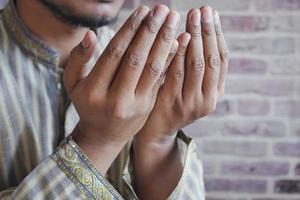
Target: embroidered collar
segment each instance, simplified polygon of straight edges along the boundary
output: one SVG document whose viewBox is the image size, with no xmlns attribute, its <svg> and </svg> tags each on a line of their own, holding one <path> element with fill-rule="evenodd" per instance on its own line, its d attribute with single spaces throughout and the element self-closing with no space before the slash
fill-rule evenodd
<svg viewBox="0 0 300 200">
<path fill-rule="evenodd" d="M 14 38 L 20 46 L 32 56 L 38 59 L 47 65 L 57 67 L 59 62 L 59 55 L 57 51 L 49 47 L 38 38 L 26 27 L 18 16 L 14 0 L 10 0 L 10 1 L 4 9 L 3 12 L 3 19 L 5 26 L 8 31 Z"/>
</svg>

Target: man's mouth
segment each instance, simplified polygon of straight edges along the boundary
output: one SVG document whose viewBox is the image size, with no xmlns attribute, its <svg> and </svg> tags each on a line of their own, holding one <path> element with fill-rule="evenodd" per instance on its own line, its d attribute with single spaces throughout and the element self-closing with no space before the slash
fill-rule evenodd
<svg viewBox="0 0 300 200">
<path fill-rule="evenodd" d="M 101 3 L 111 3 L 115 0 L 100 0 Z"/>
</svg>

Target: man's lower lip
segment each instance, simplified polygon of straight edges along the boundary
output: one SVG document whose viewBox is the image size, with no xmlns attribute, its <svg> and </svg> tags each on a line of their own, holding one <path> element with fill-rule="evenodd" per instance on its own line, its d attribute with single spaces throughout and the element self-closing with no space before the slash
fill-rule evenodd
<svg viewBox="0 0 300 200">
<path fill-rule="evenodd" d="M 114 1 L 112 0 L 100 0 L 101 3 L 112 3 Z"/>
</svg>

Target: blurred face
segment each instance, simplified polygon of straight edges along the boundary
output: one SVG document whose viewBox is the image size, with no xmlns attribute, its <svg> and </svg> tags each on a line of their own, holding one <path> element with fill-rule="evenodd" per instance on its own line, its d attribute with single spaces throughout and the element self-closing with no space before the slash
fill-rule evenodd
<svg viewBox="0 0 300 200">
<path fill-rule="evenodd" d="M 118 14 L 121 7 L 125 0 L 37 0 L 50 9 L 53 13 L 63 21 L 72 25 L 76 26 L 80 26 L 92 28 L 95 28 L 107 25 L 111 23 L 116 20 Z"/>
</svg>

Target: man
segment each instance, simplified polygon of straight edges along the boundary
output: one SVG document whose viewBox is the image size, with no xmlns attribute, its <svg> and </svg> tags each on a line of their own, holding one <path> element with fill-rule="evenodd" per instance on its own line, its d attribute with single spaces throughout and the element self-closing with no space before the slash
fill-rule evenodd
<svg viewBox="0 0 300 200">
<path fill-rule="evenodd" d="M 16 0 L 11 2 L 1 11 L 0 24 L 0 181 L 0 199 L 185 199 L 204 199 L 204 191 L 201 162 L 194 142 L 178 130 L 214 110 L 218 97 L 224 92 L 224 82 L 228 63 L 226 46 L 219 19 L 218 13 L 207 6 L 189 11 L 187 22 L 187 32 L 174 39 L 179 20 L 178 12 L 170 11 L 165 5 L 157 5 L 151 10 L 144 6 L 138 8 L 114 37 L 111 31 L 104 26 L 114 21 L 124 0 Z M 103 50 L 109 40 L 108 46 Z"/>
</svg>

